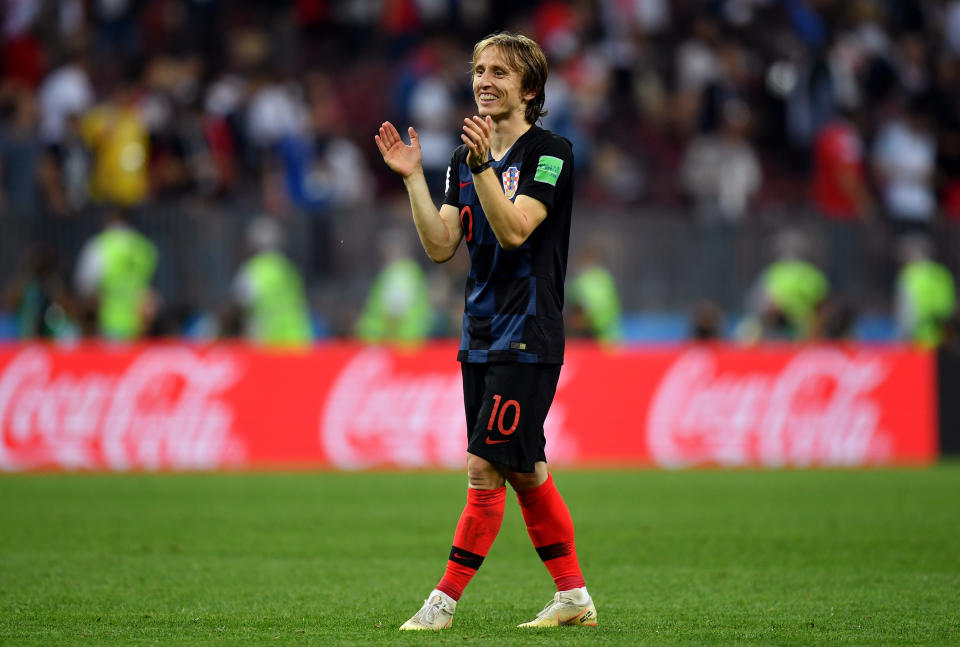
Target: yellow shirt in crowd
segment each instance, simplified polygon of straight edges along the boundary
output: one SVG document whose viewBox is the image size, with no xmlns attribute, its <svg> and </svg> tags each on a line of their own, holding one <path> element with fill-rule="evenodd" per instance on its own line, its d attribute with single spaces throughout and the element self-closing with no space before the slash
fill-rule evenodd
<svg viewBox="0 0 960 647">
<path fill-rule="evenodd" d="M 84 116 L 81 123 L 81 132 L 84 140 L 91 150 L 94 158 L 90 189 L 93 200 L 100 202 L 108 202 L 122 206 L 130 206 L 139 203 L 146 197 L 148 190 L 147 166 L 149 151 L 148 131 L 144 122 L 134 108 L 105 104 L 95 107 Z"/>
</svg>

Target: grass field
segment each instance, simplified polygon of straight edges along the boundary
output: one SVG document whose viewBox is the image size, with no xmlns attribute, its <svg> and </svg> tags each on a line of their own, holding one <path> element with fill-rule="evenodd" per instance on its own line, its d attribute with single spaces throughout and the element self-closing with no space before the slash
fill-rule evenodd
<svg viewBox="0 0 960 647">
<path fill-rule="evenodd" d="M 924 470 L 815 471 L 557 472 L 556 479 L 576 519 L 581 563 L 599 611 L 598 629 L 519 630 L 514 625 L 532 618 L 553 593 L 550 578 L 531 547 L 513 496 L 498 541 L 461 601 L 453 628 L 441 634 L 400 634 L 396 628 L 414 612 L 441 575 L 464 496 L 465 476 L 453 473 L 106 475 L 0 476 L 0 645 L 348 645 L 425 644 L 486 645 L 825 645 L 960 645 L 960 463 Z"/>
</svg>

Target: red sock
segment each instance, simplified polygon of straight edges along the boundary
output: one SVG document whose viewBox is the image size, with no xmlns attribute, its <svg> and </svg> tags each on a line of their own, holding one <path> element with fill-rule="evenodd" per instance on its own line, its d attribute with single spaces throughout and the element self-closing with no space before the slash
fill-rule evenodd
<svg viewBox="0 0 960 647">
<path fill-rule="evenodd" d="M 585 582 L 579 567 L 575 549 L 573 521 L 566 505 L 554 484 L 552 475 L 548 475 L 547 481 L 535 488 L 517 492 L 523 516 L 534 547 L 555 581 L 558 591 L 563 591 L 585 586 Z"/>
<path fill-rule="evenodd" d="M 459 600 L 465 588 L 484 560 L 500 529 L 504 513 L 506 487 L 490 490 L 482 490 L 468 488 L 466 505 L 459 520 L 445 573 L 436 588 L 445 593 L 455 600 Z"/>
</svg>

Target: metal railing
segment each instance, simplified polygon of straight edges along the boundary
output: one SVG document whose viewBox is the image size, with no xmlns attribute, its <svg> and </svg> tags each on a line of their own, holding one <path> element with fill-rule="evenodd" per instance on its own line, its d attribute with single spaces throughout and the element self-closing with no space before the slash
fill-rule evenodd
<svg viewBox="0 0 960 647">
<path fill-rule="evenodd" d="M 834 292 L 861 312 L 889 312 L 896 266 L 894 236 L 888 224 L 880 220 L 849 224 L 827 221 L 803 210 L 751 213 L 741 224 L 699 222 L 688 211 L 656 208 L 608 209 L 582 203 L 575 208 L 568 275 L 574 273 L 579 253 L 590 245 L 599 245 L 618 283 L 625 311 L 687 311 L 698 301 L 709 299 L 728 312 L 738 312 L 761 269 L 774 258 L 775 240 L 786 228 L 802 231 L 809 243 L 811 260 L 829 274 Z M 461 280 L 466 267 L 463 248 L 458 253 L 457 267 L 433 266 L 419 248 L 405 203 L 390 203 L 386 207 L 330 212 L 320 215 L 291 212 L 280 219 L 287 229 L 287 252 L 304 273 L 313 308 L 327 320 L 334 333 L 347 333 L 379 264 L 379 241 L 384 232 L 406 232 L 412 253 L 434 275 L 444 274 L 456 287 L 454 299 L 462 299 Z M 135 210 L 133 223 L 156 243 L 160 254 L 155 284 L 168 306 L 196 312 L 213 312 L 228 300 L 232 278 L 246 255 L 245 228 L 258 211 L 252 206 L 160 201 Z M 85 240 L 99 230 L 102 215 L 92 211 L 68 218 L 10 213 L 0 215 L 0 285 L 10 281 L 26 249 L 40 240 L 57 250 L 63 272 L 71 280 L 79 251 Z M 937 256 L 960 278 L 960 223 L 938 223 L 933 230 Z"/>
</svg>

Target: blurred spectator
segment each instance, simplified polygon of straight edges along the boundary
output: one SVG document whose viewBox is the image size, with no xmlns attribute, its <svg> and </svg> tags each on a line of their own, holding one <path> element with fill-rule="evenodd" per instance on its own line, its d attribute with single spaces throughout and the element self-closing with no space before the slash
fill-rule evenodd
<svg viewBox="0 0 960 647">
<path fill-rule="evenodd" d="M 570 321 L 570 334 L 574 336 L 594 338 L 603 343 L 615 343 L 623 341 L 623 332 L 620 300 L 614 278 L 603 262 L 604 254 L 599 244 L 588 244 L 578 256 L 575 272 L 569 287 Z"/>
<path fill-rule="evenodd" d="M 703 342 L 714 341 L 723 338 L 724 318 L 723 309 L 715 302 L 707 300 L 701 300 L 695 304 L 690 317 L 690 336 L 694 341 Z"/>
<path fill-rule="evenodd" d="M 579 130 L 587 134 L 596 136 L 605 132 L 610 125 L 611 107 L 609 99 L 613 85 L 613 76 L 610 62 L 602 52 L 592 48 L 582 47 L 571 54 L 570 58 L 564 61 L 559 70 L 550 75 L 560 77 L 570 91 L 569 98 L 570 109 Z"/>
<path fill-rule="evenodd" d="M 45 53 L 44 46 L 35 29 L 43 8 L 43 3 L 36 0 L 5 0 L 0 17 L 2 21 L 2 38 L 0 38 L 0 59 L 3 65 L 3 74 L 7 81 L 33 89 L 39 84 L 43 74 Z"/>
<path fill-rule="evenodd" d="M 373 180 L 362 152 L 355 142 L 346 135 L 346 117 L 332 80 L 329 76 L 321 73 L 309 73 L 304 80 L 306 120 L 302 127 L 290 127 L 274 145 L 268 155 L 271 160 L 268 164 L 281 173 L 284 191 L 275 204 L 281 201 L 310 215 L 310 247 L 314 251 L 311 269 L 321 273 L 327 272 L 332 251 L 330 210 L 352 208 L 371 203 L 373 196 L 370 190 Z"/>
<path fill-rule="evenodd" d="M 261 151 L 265 151 L 276 145 L 285 137 L 303 135 L 309 127 L 309 111 L 300 88 L 293 82 L 284 82 L 272 68 L 264 67 L 253 80 L 254 86 L 247 106 L 246 123 L 246 135 L 249 142 Z"/>
<path fill-rule="evenodd" d="M 218 180 L 209 155 L 200 105 L 199 75 L 202 67 L 197 57 L 156 56 L 147 61 L 144 86 L 139 99 L 142 116 L 150 134 L 149 169 L 151 192 L 154 197 L 176 197 L 191 194 L 210 196 L 216 188 Z"/>
<path fill-rule="evenodd" d="M 110 208 L 107 213 L 104 229 L 88 241 L 81 251 L 75 275 L 76 291 L 86 312 L 85 321 L 90 321 L 89 315 L 95 315 L 96 331 L 105 338 L 117 341 L 129 341 L 140 337 L 150 329 L 158 310 L 158 298 L 150 286 L 157 264 L 157 251 L 153 243 L 130 226 L 128 213 L 123 208 Z"/>
<path fill-rule="evenodd" d="M 426 277 L 420 265 L 410 257 L 409 243 L 406 234 L 398 231 L 387 231 L 381 235 L 379 243 L 383 264 L 372 285 L 363 310 L 356 324 L 356 335 L 366 343 L 394 343 L 409 344 L 423 341 L 430 335 L 434 324 L 434 316 L 431 306 Z"/>
<path fill-rule="evenodd" d="M 722 128 L 724 123 L 730 116 L 726 111 L 731 104 L 736 109 L 736 102 L 746 105 L 751 93 L 751 86 L 755 81 L 756 76 L 752 62 L 752 55 L 746 44 L 731 36 L 723 36 L 717 43 L 715 51 L 718 61 L 718 75 L 704 89 L 704 102 L 700 117 L 701 127 L 707 130 L 717 130 Z M 746 117 L 751 116 L 747 112 Z"/>
<path fill-rule="evenodd" d="M 20 87 L 15 86 L 0 95 L 0 211 L 21 215 L 38 216 L 41 193 L 41 175 L 42 149 L 36 135 L 36 108 L 33 94 Z"/>
<path fill-rule="evenodd" d="M 203 122 L 204 134 L 209 148 L 210 158 L 215 168 L 217 181 L 216 192 L 220 195 L 229 195 L 237 188 L 242 168 L 239 152 L 241 130 L 237 125 L 241 120 L 243 105 L 243 99 L 247 91 L 245 80 L 236 74 L 225 74 L 211 81 L 207 87 L 202 100 L 204 113 Z"/>
<path fill-rule="evenodd" d="M 53 12 L 56 23 L 55 30 L 62 43 L 71 46 L 82 41 L 85 35 L 87 16 L 86 0 L 58 0 Z"/>
<path fill-rule="evenodd" d="M 746 104 L 736 99 L 728 99 L 724 105 L 722 126 L 720 132 L 706 132 L 694 137 L 685 151 L 680 170 L 681 182 L 688 195 L 693 198 L 698 219 L 698 263 L 689 269 L 697 275 L 696 281 L 707 288 L 704 295 L 726 306 L 731 305 L 734 298 L 729 292 L 728 279 L 734 263 L 733 250 L 730 244 L 734 225 L 745 218 L 751 199 L 761 187 L 762 173 L 758 157 L 746 136 L 750 123 L 750 113 Z"/>
<path fill-rule="evenodd" d="M 138 205 L 147 199 L 149 190 L 148 161 L 150 153 L 148 127 L 138 104 L 137 85 L 139 79 L 134 69 L 130 69 L 126 78 L 117 85 L 109 101 L 97 105 L 83 116 L 80 123 L 80 134 L 93 155 L 90 194 L 95 203 L 114 204 L 125 207 Z"/>
<path fill-rule="evenodd" d="M 371 197 L 369 190 L 371 176 L 361 152 L 355 142 L 345 136 L 345 118 L 331 79 L 324 74 L 312 73 L 305 78 L 306 102 L 293 110 L 306 110 L 305 121 L 298 126 L 291 123 L 289 128 L 277 138 L 273 149 L 282 173 L 287 198 L 294 206 L 318 215 L 329 208 L 357 206 L 369 202 Z"/>
<path fill-rule="evenodd" d="M 895 313 L 898 338 L 909 341 L 926 348 L 936 348 L 944 339 L 945 327 L 956 310 L 956 297 L 954 280 L 947 268 L 932 260 L 932 244 L 929 238 L 921 234 L 910 234 L 899 240 L 899 254 L 902 267 L 896 282 Z"/>
<path fill-rule="evenodd" d="M 63 274 L 59 258 L 54 248 L 44 243 L 37 243 L 26 250 L 17 273 L 5 288 L 2 310 L 13 313 L 19 339 L 53 339 L 63 341 L 75 340 L 80 333 L 75 320 L 75 303 Z"/>
<path fill-rule="evenodd" d="M 199 54 L 206 68 L 204 71 L 208 76 L 210 72 L 217 70 L 223 62 L 223 53 L 224 47 L 222 33 L 224 11 L 228 2 L 221 0 L 186 0 L 187 14 L 183 19 L 183 23 L 186 33 L 186 45 L 189 51 Z"/>
<path fill-rule="evenodd" d="M 927 93 L 931 84 L 930 71 L 931 67 L 928 61 L 929 54 L 927 50 L 924 33 L 917 31 L 905 31 L 899 36 L 894 63 L 900 87 L 911 97 L 918 97 Z"/>
<path fill-rule="evenodd" d="M 293 263 L 283 254 L 284 232 L 276 219 L 261 215 L 251 223 L 247 232 L 247 243 L 253 254 L 240 269 L 234 281 L 233 296 L 236 304 L 227 315 L 227 321 L 242 319 L 243 333 L 248 340 L 264 346 L 292 348 L 308 346 L 312 340 L 310 313 L 301 275 Z"/>
<path fill-rule="evenodd" d="M 705 90 L 720 76 L 720 66 L 716 50 L 719 34 L 718 24 L 706 15 L 697 15 L 694 19 L 688 35 L 676 48 L 674 53 L 675 83 L 674 117 L 681 131 L 687 133 L 696 128 L 701 109 Z"/>
<path fill-rule="evenodd" d="M 454 43 L 446 39 L 433 39 L 420 48 L 411 64 L 409 87 L 405 92 L 406 104 L 403 109 L 419 136 L 423 153 L 423 170 L 432 195 L 438 195 L 442 193 L 451 150 L 460 143 L 457 137 L 459 120 L 463 115 L 458 114 L 459 105 L 457 101 L 461 84 L 470 80 L 465 58 L 458 61 L 459 52 Z"/>
<path fill-rule="evenodd" d="M 835 341 L 848 341 L 854 338 L 857 310 L 846 298 L 830 296 L 823 303 L 819 309 L 814 336 L 819 339 Z"/>
<path fill-rule="evenodd" d="M 723 121 L 721 130 L 717 133 L 705 133 L 694 138 L 686 151 L 681 170 L 683 185 L 696 202 L 698 214 L 705 220 L 739 221 L 744 217 L 751 198 L 760 188 L 762 173 L 758 158 L 746 135 L 750 121 L 750 112 L 746 104 L 737 100 L 728 100 L 723 107 Z"/>
<path fill-rule="evenodd" d="M 234 161 L 232 157 L 235 150 L 232 137 L 220 120 L 205 115 L 198 101 L 186 105 L 177 105 L 174 118 L 160 140 L 154 138 L 152 165 L 154 194 L 172 196 L 195 196 L 210 199 L 226 195 L 231 191 L 236 181 Z"/>
<path fill-rule="evenodd" d="M 951 52 L 954 56 L 960 56 L 960 0 L 949 0 L 946 4 L 944 11 L 944 22 L 945 42 Z"/>
<path fill-rule="evenodd" d="M 46 151 L 42 168 L 48 201 L 53 211 L 60 215 L 77 212 L 87 205 L 89 199 L 91 168 L 90 152 L 80 134 L 81 118 L 95 103 L 95 97 L 85 57 L 71 50 L 65 57 L 62 63 L 45 77 L 38 93 L 39 121 L 39 137 Z"/>
<path fill-rule="evenodd" d="M 940 206 L 944 216 L 951 221 L 960 222 L 960 57 L 941 56 L 938 62 L 937 73 L 937 88 L 931 93 L 931 101 L 936 108 L 937 158 L 936 163 L 939 176 Z"/>
<path fill-rule="evenodd" d="M 42 168 L 48 201 L 53 211 L 59 215 L 79 212 L 90 204 L 91 177 L 93 170 L 93 160 L 91 152 L 84 141 L 81 132 L 81 119 L 79 115 L 72 115 L 67 120 L 59 144 L 48 148 Z"/>
<path fill-rule="evenodd" d="M 85 59 L 78 54 L 72 53 L 65 58 L 64 62 L 45 77 L 38 91 L 38 98 L 40 117 L 40 136 L 44 145 L 50 147 L 58 147 L 62 145 L 69 126 L 68 122 L 73 117 L 84 113 L 96 102 Z"/>
<path fill-rule="evenodd" d="M 852 119 L 853 115 L 849 112 L 828 122 L 822 127 L 816 137 L 813 150 L 812 199 L 819 212 L 828 218 L 839 221 L 855 220 L 868 216 L 872 210 L 872 200 L 866 180 L 863 153 L 863 142 L 859 130 Z"/>
<path fill-rule="evenodd" d="M 811 339 L 820 329 L 819 321 L 821 310 L 829 293 L 829 282 L 820 270 L 804 258 L 809 252 L 809 241 L 799 231 L 787 230 L 777 238 L 777 259 L 763 270 L 748 298 L 748 315 L 740 325 L 737 335 L 742 341 L 779 340 L 801 341 Z"/>
<path fill-rule="evenodd" d="M 134 0 L 92 0 L 92 14 L 96 23 L 96 49 L 99 62 L 111 65 L 118 61 L 128 61 L 138 56 L 141 52 L 141 42 L 139 26 L 137 19 L 139 11 L 144 3 Z"/>
<path fill-rule="evenodd" d="M 829 241 L 828 276 L 836 292 L 846 294 L 854 281 L 859 262 L 861 242 L 856 222 L 871 217 L 874 207 L 865 173 L 862 140 L 852 111 L 842 111 L 838 117 L 826 123 L 816 136 L 813 152 L 813 172 L 811 198 L 818 212 L 832 223 L 828 231 Z"/>
<path fill-rule="evenodd" d="M 545 88 L 546 95 L 545 108 L 548 112 L 542 118 L 540 124 L 543 128 L 550 130 L 570 140 L 576 153 L 575 165 L 580 168 L 584 168 L 590 158 L 590 141 L 583 132 L 583 126 L 576 117 L 574 110 L 572 89 L 564 77 L 557 75 L 551 75 L 547 80 Z"/>
<path fill-rule="evenodd" d="M 591 153 L 591 188 L 595 191 L 600 189 L 600 195 L 595 197 L 598 201 L 602 199 L 615 204 L 635 204 L 642 198 L 646 187 L 646 179 L 636 157 L 619 142 L 597 142 Z"/>
<path fill-rule="evenodd" d="M 309 112 L 302 90 L 296 83 L 283 80 L 275 69 L 268 62 L 262 62 L 251 83 L 250 97 L 246 107 L 244 139 L 250 160 L 259 173 L 264 207 L 271 213 L 281 213 L 290 206 L 291 191 L 291 183 L 302 181 L 302 176 L 291 177 L 295 172 L 284 165 L 284 160 L 281 156 L 281 147 L 285 146 L 288 151 L 298 144 L 306 146 L 310 131 Z M 313 200 L 326 200 L 321 187 L 316 187 L 312 194 L 308 191 L 304 196 Z"/>
<path fill-rule="evenodd" d="M 602 15 L 604 27 L 608 34 L 608 46 L 614 49 L 625 62 L 629 61 L 631 50 L 636 46 L 634 34 L 650 35 L 664 32 L 670 26 L 671 14 L 669 0 L 623 0 L 618 2 L 602 2 L 598 8 Z"/>
<path fill-rule="evenodd" d="M 929 118 L 921 102 L 915 101 L 909 105 L 904 114 L 892 117 L 881 125 L 873 150 L 873 166 L 879 183 L 885 206 L 896 231 L 901 233 L 915 230 L 928 231 L 935 214 L 936 204 L 933 185 L 936 154 L 936 141 L 929 125 Z"/>
</svg>

